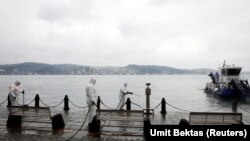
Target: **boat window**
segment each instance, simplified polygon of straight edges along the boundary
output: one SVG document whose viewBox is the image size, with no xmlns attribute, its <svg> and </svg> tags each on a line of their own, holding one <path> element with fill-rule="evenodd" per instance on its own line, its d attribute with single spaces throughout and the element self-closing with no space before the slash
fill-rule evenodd
<svg viewBox="0 0 250 141">
<path fill-rule="evenodd" d="M 221 74 L 225 76 L 226 75 L 239 75 L 241 71 L 241 68 L 236 68 L 238 69 L 232 68 L 223 68 L 225 69 L 221 69 Z"/>
<path fill-rule="evenodd" d="M 228 75 L 239 75 L 241 70 L 242 69 L 228 69 L 227 74 Z"/>
</svg>

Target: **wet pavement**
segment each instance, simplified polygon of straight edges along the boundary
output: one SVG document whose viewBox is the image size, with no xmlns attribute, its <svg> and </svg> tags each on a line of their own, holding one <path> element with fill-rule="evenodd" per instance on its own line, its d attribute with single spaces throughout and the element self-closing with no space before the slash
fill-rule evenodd
<svg viewBox="0 0 250 141">
<path fill-rule="evenodd" d="M 5 104 L 0 107 L 0 140 L 7 141 L 49 141 L 62 141 L 66 140 L 79 141 L 83 140 L 86 141 L 93 141 L 126 140 L 144 140 L 143 135 L 143 128 L 136 128 L 126 129 L 118 127 L 110 127 L 110 122 L 103 122 L 104 127 L 101 127 L 101 132 L 95 133 L 89 133 L 88 130 L 87 124 L 82 125 L 87 113 L 87 109 L 75 110 L 72 111 L 70 110 L 66 112 L 64 110 L 56 109 L 51 108 L 52 115 L 58 113 L 62 114 L 65 124 L 65 128 L 61 130 L 52 130 L 52 122 L 49 117 L 38 117 L 40 118 L 32 117 L 26 117 L 26 116 L 22 118 L 22 127 L 18 128 L 8 128 L 6 127 L 9 111 Z"/>
<path fill-rule="evenodd" d="M 65 128 L 62 130 L 52 131 L 52 123 L 49 117 L 36 118 L 32 117 L 24 117 L 22 120 L 22 128 L 7 128 L 6 125 L 9 113 L 9 111 L 6 105 L 0 105 L 0 140 L 3 141 L 63 141 L 67 140 L 78 141 L 113 141 L 129 141 L 133 140 L 136 141 L 144 141 L 143 132 L 143 123 L 133 123 L 131 128 L 121 127 L 119 123 L 112 122 L 108 121 L 103 121 L 100 123 L 104 126 L 101 127 L 101 132 L 97 133 L 89 133 L 88 131 L 87 124 L 82 125 L 87 113 L 87 109 L 76 109 L 65 112 L 62 107 L 56 108 L 51 108 L 52 115 L 54 114 L 61 113 L 63 117 L 65 124 Z M 167 113 L 164 117 L 160 112 L 160 108 L 154 111 L 155 114 L 150 116 L 151 122 L 153 124 L 179 124 L 180 119 L 189 119 L 189 112 L 175 111 L 167 111 Z M 250 112 L 239 109 L 238 112 L 243 112 L 243 120 L 245 124 L 250 124 Z M 231 112 L 231 108 L 229 106 L 227 109 L 223 109 L 223 112 Z"/>
</svg>

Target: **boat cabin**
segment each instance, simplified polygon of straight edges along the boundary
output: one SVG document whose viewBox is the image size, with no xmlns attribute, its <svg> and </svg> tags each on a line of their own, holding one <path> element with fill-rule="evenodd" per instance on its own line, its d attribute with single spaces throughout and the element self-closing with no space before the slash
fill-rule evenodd
<svg viewBox="0 0 250 141">
<path fill-rule="evenodd" d="M 239 80 L 239 77 L 242 67 L 238 67 L 233 65 L 232 66 L 228 65 L 225 66 L 224 64 L 222 68 L 219 68 L 221 77 L 220 81 L 228 83 L 229 82 L 232 80 Z"/>
</svg>

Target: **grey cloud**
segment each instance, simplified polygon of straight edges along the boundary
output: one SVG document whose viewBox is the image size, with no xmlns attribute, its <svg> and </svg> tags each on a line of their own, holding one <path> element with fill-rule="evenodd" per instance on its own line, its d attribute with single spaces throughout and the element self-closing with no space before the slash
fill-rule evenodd
<svg viewBox="0 0 250 141">
<path fill-rule="evenodd" d="M 93 65 L 109 65 L 148 64 L 165 65 L 180 68 L 198 68 L 202 67 L 215 68 L 225 59 L 229 62 L 241 65 L 247 70 L 250 70 L 249 55 L 248 55 L 250 43 L 248 39 L 250 35 L 250 8 L 249 10 L 250 2 L 246 0 L 241 0 L 237 1 L 231 0 L 193 0 L 189 1 L 159 0 L 140 1 L 128 0 L 116 1 L 110 0 L 106 1 L 72 0 L 48 0 L 32 1 L 34 0 L 20 1 L 1 1 L 0 4 L 0 64 L 14 63 L 15 58 L 21 62 L 28 61 L 34 61 L 48 63 L 65 63 Z"/>
</svg>

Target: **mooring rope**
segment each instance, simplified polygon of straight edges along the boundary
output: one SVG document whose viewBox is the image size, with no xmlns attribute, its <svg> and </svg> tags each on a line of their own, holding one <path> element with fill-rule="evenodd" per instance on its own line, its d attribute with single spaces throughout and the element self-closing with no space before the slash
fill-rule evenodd
<svg viewBox="0 0 250 141">
<path fill-rule="evenodd" d="M 35 99 L 33 99 L 30 103 L 26 104 L 29 105 L 35 101 Z"/>
<path fill-rule="evenodd" d="M 157 109 L 161 104 L 161 101 L 160 103 L 153 109 Z"/>
<path fill-rule="evenodd" d="M 191 112 L 191 111 L 180 108 L 177 107 L 168 103 L 167 101 L 166 104 L 174 108 L 182 111 Z"/>
<path fill-rule="evenodd" d="M 6 100 L 1 103 L 0 102 L 0 106 L 8 100 L 8 97 Z M 20 105 L 16 99 L 14 99 L 17 105 L 20 106 L 21 104 Z M 30 103 L 26 104 L 28 105 L 35 101 L 35 99 L 33 99 Z M 11 102 L 11 104 L 12 104 L 12 103 Z"/>
<path fill-rule="evenodd" d="M 140 108 L 141 108 L 143 107 L 135 103 L 131 102 L 133 104 L 139 107 Z"/>
<path fill-rule="evenodd" d="M 78 108 L 87 108 L 89 106 L 82 107 L 75 104 L 70 100 L 68 101 L 74 106 Z"/>
<path fill-rule="evenodd" d="M 46 106 L 52 108 L 54 108 L 62 104 L 64 100 L 64 98 L 59 104 L 52 106 L 50 106 L 45 103 L 39 98 L 39 101 Z"/>
<path fill-rule="evenodd" d="M 166 104 L 176 109 L 187 112 L 195 112 L 193 111 L 188 110 L 180 108 L 179 108 L 173 105 L 168 103 L 167 101 Z M 216 111 L 222 109 L 223 109 L 227 107 L 228 107 L 229 104 L 228 104 L 224 106 L 216 109 L 205 111 L 208 112 Z M 158 104 L 158 106 L 159 106 L 159 105 Z"/>
<path fill-rule="evenodd" d="M 50 106 L 45 103 L 40 99 L 38 100 L 44 105 L 48 107 L 52 107 Z"/>
<path fill-rule="evenodd" d="M 108 106 L 104 104 L 102 100 L 99 101 L 106 107 L 110 109 L 114 109 L 112 108 L 111 108 Z"/>
<path fill-rule="evenodd" d="M 54 106 L 51 106 L 54 108 L 60 105 L 64 102 L 64 98 L 60 103 Z"/>
<path fill-rule="evenodd" d="M 166 104 L 176 109 L 188 112 L 192 112 L 193 111 L 182 109 L 183 108 L 179 108 L 173 105 L 166 102 Z M 228 105 L 215 109 L 207 111 L 205 112 L 209 112 L 216 111 L 222 109 L 226 107 L 228 107 Z M 133 104 L 141 108 L 143 107 L 135 103 L 131 102 Z M 154 109 L 158 108 L 161 104 L 161 102 L 154 108 Z"/>
<path fill-rule="evenodd" d="M 103 103 L 101 99 L 100 100 L 100 101 L 103 105 L 109 109 L 116 110 L 118 110 L 120 104 L 122 100 L 122 98 L 119 103 L 119 104 L 116 109 L 111 108 L 107 106 Z M 121 110 L 124 106 L 125 104 L 126 106 L 126 103 L 125 103 L 121 106 Z M 104 115 L 106 116 L 110 114 L 112 113 L 108 113 L 106 114 Z"/>
<path fill-rule="evenodd" d="M 125 103 L 121 106 L 121 110 L 126 104 L 128 103 Z"/>
</svg>

